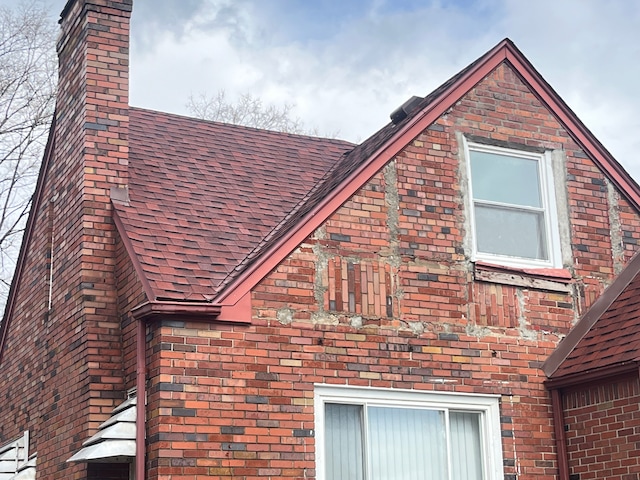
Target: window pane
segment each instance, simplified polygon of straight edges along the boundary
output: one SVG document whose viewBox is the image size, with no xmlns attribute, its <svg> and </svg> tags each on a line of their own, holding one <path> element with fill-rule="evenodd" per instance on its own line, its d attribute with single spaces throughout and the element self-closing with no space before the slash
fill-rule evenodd
<svg viewBox="0 0 640 480">
<path fill-rule="evenodd" d="M 451 446 L 452 480 L 482 480 L 483 476 L 482 459 L 482 450 L 480 432 L 480 414 L 476 413 L 460 412 L 450 412 L 450 430 Z"/>
<path fill-rule="evenodd" d="M 491 201 L 516 205 L 542 207 L 539 184 L 538 161 L 534 159 L 529 159 L 476 151 L 470 151 L 471 163 L 472 185 L 474 199 Z"/>
<path fill-rule="evenodd" d="M 475 205 L 476 239 L 478 252 L 541 260 L 548 260 L 544 222 L 544 213 L 509 209 L 483 205 Z"/>
<path fill-rule="evenodd" d="M 334 404 L 326 403 L 325 408 L 325 424 L 326 480 L 344 480 L 349 479 L 364 480 L 363 457 L 362 411 L 362 406 Z"/>
<path fill-rule="evenodd" d="M 367 411 L 369 428 L 369 450 L 371 470 L 369 480 L 404 480 L 447 479 L 447 462 L 444 412 L 435 410 L 375 407 L 369 407 Z"/>
</svg>

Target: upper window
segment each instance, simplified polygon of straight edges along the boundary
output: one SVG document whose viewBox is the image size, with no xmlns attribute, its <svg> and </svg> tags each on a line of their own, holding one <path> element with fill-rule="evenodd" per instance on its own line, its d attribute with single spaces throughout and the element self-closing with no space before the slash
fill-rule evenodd
<svg viewBox="0 0 640 480">
<path fill-rule="evenodd" d="M 515 150 L 472 143 L 467 143 L 470 178 L 471 218 L 473 227 L 475 259 L 519 267 L 560 267 L 559 237 L 552 172 L 549 155 Z"/>
<path fill-rule="evenodd" d="M 316 386 L 315 396 L 317 469 L 319 480 L 416 480 L 426 478 L 435 478 L 445 480 L 496 480 L 502 477 L 502 468 L 498 402 L 497 397 L 492 396 L 427 393 L 399 390 L 386 390 Z"/>
</svg>

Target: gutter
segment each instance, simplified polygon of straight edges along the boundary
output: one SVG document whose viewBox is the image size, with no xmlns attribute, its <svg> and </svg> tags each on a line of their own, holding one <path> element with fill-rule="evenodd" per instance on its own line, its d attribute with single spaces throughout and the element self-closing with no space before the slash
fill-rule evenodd
<svg viewBox="0 0 640 480">
<path fill-rule="evenodd" d="M 552 390 L 562 389 L 584 385 L 592 384 L 602 380 L 610 380 L 616 377 L 638 372 L 638 361 L 628 362 L 601 368 L 555 378 L 549 378 L 544 383 L 547 389 Z"/>
<path fill-rule="evenodd" d="M 207 302 L 187 302 L 165 301 L 153 301 L 151 302 L 146 302 L 134 308 L 131 312 L 134 318 L 148 320 L 167 315 L 179 315 L 188 319 L 207 319 L 216 318 L 220 315 L 221 309 L 220 305 Z"/>
</svg>

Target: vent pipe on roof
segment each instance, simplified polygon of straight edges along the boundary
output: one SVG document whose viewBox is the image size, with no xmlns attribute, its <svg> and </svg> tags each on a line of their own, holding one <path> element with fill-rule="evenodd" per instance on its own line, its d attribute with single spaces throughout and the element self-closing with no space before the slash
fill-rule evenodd
<svg viewBox="0 0 640 480">
<path fill-rule="evenodd" d="M 418 106 L 423 99 L 422 97 L 412 96 L 399 107 L 391 113 L 390 117 L 393 124 L 396 125 L 410 115 Z"/>
</svg>

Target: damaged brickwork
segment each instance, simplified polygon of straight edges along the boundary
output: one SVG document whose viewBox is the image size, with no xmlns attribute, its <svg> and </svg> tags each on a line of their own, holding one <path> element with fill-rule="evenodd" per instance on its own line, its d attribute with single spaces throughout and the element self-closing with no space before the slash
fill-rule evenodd
<svg viewBox="0 0 640 480">
<path fill-rule="evenodd" d="M 251 293 L 253 315 L 250 324 L 240 326 L 191 322 L 159 324 L 149 335 L 152 371 L 150 379 L 152 425 L 165 448 L 154 452 L 157 475 L 187 472 L 219 478 L 242 476 L 271 476 L 281 478 L 316 478 L 316 448 L 314 432 L 314 389 L 317 384 L 499 395 L 504 478 L 555 479 L 557 468 L 550 400 L 540 366 L 578 317 L 612 279 L 616 261 L 626 263 L 636 249 L 640 219 L 621 195 L 608 192 L 603 175 L 508 65 L 501 65 L 434 123 L 418 135 L 260 282 Z M 554 165 L 563 250 L 560 276 L 539 276 L 498 269 L 482 270 L 471 258 L 462 141 L 467 135 L 543 149 L 558 159 Z M 196 438 L 207 438 L 206 450 Z"/>
<path fill-rule="evenodd" d="M 634 251 L 638 219 L 632 216 L 628 205 L 607 183 L 588 158 L 507 66 L 502 66 L 407 146 L 348 201 L 257 288 L 254 296 L 255 332 L 271 332 L 287 342 L 264 347 L 266 357 L 275 359 L 266 372 L 281 372 L 292 365 L 275 362 L 276 358 L 289 358 L 295 363 L 291 378 L 309 391 L 302 398 L 312 398 L 312 383 L 332 383 L 389 388 L 430 389 L 474 393 L 501 393 L 502 397 L 504 474 L 554 479 L 555 471 L 551 408 L 539 366 L 573 324 L 578 316 L 611 281 L 617 263 L 625 263 Z M 468 135 L 548 150 L 553 156 L 563 261 L 562 277 L 532 277 L 507 271 L 481 272 L 471 259 L 464 165 L 461 140 Z M 314 409 L 306 403 L 293 415 L 310 428 Z M 594 230 L 602 234 L 599 241 L 594 241 Z"/>
</svg>

